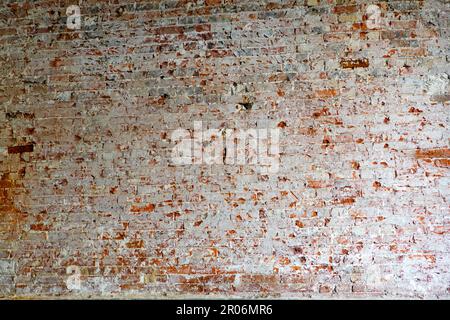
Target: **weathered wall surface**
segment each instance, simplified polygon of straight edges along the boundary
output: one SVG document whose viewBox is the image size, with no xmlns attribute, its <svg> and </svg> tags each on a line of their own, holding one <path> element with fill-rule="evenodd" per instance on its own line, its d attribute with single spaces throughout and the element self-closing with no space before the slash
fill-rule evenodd
<svg viewBox="0 0 450 320">
<path fill-rule="evenodd" d="M 80 30 L 67 29 L 66 8 L 77 1 L 0 1 L 0 297 L 95 296 L 148 297 L 185 296 L 358 298 L 381 297 L 450 298 L 449 144 L 449 95 L 448 91 L 449 1 L 371 1 L 331 0 L 252 1 L 232 0 L 167 1 L 85 0 L 80 5 L 82 17 Z M 174 129 L 193 129 L 195 121 L 202 121 L 203 128 L 280 129 L 279 170 L 262 174 L 256 165 L 210 164 L 175 165 L 171 158 Z M 381 11 L 379 20 L 370 9 L 368 5 L 378 5 Z"/>
</svg>

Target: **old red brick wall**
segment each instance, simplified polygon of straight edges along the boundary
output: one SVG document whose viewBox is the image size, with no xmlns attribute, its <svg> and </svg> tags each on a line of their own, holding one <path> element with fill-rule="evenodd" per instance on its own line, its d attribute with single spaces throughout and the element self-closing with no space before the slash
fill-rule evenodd
<svg viewBox="0 0 450 320">
<path fill-rule="evenodd" d="M 1 0 L 0 15 L 0 297 L 177 297 L 191 296 L 334 298 L 404 297 L 409 298 L 449 298 L 449 157 L 449 3 L 443 0 L 419 1 L 287 0 L 283 1 L 207 0 L 128 1 L 124 0 L 44 1 Z M 178 164 L 173 162 L 174 132 L 179 129 L 192 130 L 200 120 L 203 128 L 279 130 L 279 168 L 267 173 L 256 164 Z M 79 4 L 81 16 L 79 28 L 68 29 L 66 9 Z"/>
</svg>

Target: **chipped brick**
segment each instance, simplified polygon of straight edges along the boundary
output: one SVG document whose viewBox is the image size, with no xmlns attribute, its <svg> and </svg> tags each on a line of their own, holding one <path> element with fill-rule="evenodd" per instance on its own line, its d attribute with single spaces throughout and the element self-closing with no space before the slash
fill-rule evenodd
<svg viewBox="0 0 450 320">
<path fill-rule="evenodd" d="M 340 64 L 342 68 L 346 69 L 365 68 L 369 67 L 369 60 L 367 59 L 341 59 Z"/>
</svg>

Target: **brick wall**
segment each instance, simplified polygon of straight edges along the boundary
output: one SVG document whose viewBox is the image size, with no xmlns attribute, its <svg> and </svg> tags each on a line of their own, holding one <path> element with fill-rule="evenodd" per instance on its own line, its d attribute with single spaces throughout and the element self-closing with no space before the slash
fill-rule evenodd
<svg viewBox="0 0 450 320">
<path fill-rule="evenodd" d="M 366 298 L 371 297 L 450 298 L 449 179 L 449 94 L 448 89 L 449 1 L 276 0 L 272 1 L 222 0 L 188 0 L 142 1 L 138 0 L 30 1 L 1 0 L 0 17 L 0 297 L 174 297 L 229 297 Z M 279 129 L 279 169 L 263 173 L 256 164 L 174 164 L 172 157 L 175 129 L 192 130 L 200 120 L 204 129 Z M 66 9 L 78 3 L 82 17 L 80 29 L 68 29 Z"/>
</svg>

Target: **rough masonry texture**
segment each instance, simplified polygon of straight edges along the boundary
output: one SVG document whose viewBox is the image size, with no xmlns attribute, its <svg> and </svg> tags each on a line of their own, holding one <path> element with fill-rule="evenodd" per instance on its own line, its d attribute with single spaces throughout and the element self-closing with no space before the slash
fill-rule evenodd
<svg viewBox="0 0 450 320">
<path fill-rule="evenodd" d="M 0 0 L 0 298 L 142 297 L 353 298 L 450 298 L 449 121 L 449 1 L 416 1 L 288 0 L 279 1 L 221 0 L 142 0 L 26 1 Z M 263 174 L 255 164 L 174 164 L 170 156 L 175 145 L 171 133 L 180 128 L 193 130 L 195 121 L 201 121 L 204 128 L 280 129 L 279 171 Z M 66 9 L 79 4 L 81 15 L 81 29 L 68 29 Z"/>
</svg>

